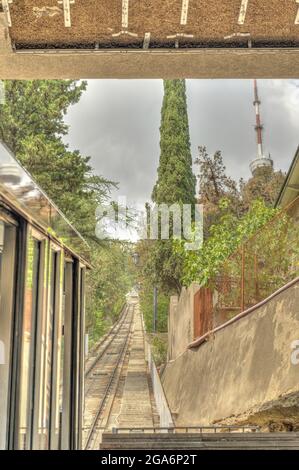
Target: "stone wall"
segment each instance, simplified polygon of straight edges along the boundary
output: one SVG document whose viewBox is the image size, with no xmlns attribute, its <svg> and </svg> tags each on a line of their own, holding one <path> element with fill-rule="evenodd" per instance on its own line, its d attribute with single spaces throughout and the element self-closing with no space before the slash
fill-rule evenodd
<svg viewBox="0 0 299 470">
<path fill-rule="evenodd" d="M 187 350 L 173 361 L 168 363 L 163 374 L 162 381 L 171 410 L 175 413 L 177 425 L 206 425 L 214 423 L 247 423 L 265 426 L 271 429 L 271 425 L 291 428 L 299 425 L 299 364 L 292 364 L 291 358 L 293 342 L 299 339 L 299 282 L 297 281 L 246 316 L 215 333 L 211 339 L 197 348 Z M 187 336 L 185 341 L 177 339 L 177 351 L 182 350 L 187 341 Z M 182 318 L 189 317 L 188 301 L 186 311 L 179 311 Z"/>
</svg>

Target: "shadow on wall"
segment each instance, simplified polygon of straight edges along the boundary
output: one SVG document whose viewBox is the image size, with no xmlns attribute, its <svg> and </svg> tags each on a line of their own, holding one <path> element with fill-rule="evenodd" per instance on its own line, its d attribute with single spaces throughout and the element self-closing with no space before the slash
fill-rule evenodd
<svg viewBox="0 0 299 470">
<path fill-rule="evenodd" d="M 4 365 L 5 363 L 5 347 L 3 341 L 0 341 L 0 365 Z"/>
</svg>

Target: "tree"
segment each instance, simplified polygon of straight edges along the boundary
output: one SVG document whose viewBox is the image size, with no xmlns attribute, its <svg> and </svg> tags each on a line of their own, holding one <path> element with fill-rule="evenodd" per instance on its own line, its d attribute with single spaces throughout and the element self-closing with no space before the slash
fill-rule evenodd
<svg viewBox="0 0 299 470">
<path fill-rule="evenodd" d="M 196 162 L 200 166 L 199 183 L 199 202 L 204 203 L 204 241 L 202 249 L 198 252 L 186 252 L 181 250 L 183 245 L 177 245 L 178 251 L 184 258 L 183 283 L 187 285 L 194 281 L 204 284 L 210 282 L 217 273 L 222 264 L 233 252 L 246 237 L 251 235 L 275 214 L 273 207 L 284 179 L 282 171 L 275 172 L 272 168 L 259 168 L 248 181 L 240 180 L 239 184 L 227 175 L 220 150 L 211 157 L 208 155 L 205 147 L 199 147 L 199 156 Z"/>
<path fill-rule="evenodd" d="M 93 268 L 87 279 L 87 308 L 89 332 L 94 340 L 104 331 L 106 324 L 114 319 L 125 299 L 125 294 L 131 284 L 131 278 L 126 267 L 130 256 L 129 249 L 98 240 L 95 235 L 95 212 L 97 204 L 108 201 L 110 190 L 115 184 L 103 177 L 93 173 L 89 156 L 82 156 L 78 150 L 71 151 L 62 139 L 68 132 L 68 127 L 64 121 L 64 116 L 70 106 L 78 102 L 87 83 L 71 80 L 37 80 L 33 81 L 5 81 L 6 103 L 0 107 L 0 138 L 11 148 L 17 158 L 87 240 L 91 246 L 90 255 Z"/>
<path fill-rule="evenodd" d="M 158 170 L 158 178 L 153 190 L 152 199 L 155 204 L 179 205 L 188 204 L 195 205 L 195 189 L 196 179 L 192 171 L 192 160 L 190 148 L 190 141 L 185 80 L 165 80 L 164 85 L 164 95 L 161 116 L 160 139 L 160 158 Z M 152 244 L 149 256 L 146 265 L 146 269 L 154 284 L 158 284 L 165 292 L 180 291 L 181 285 L 180 281 L 182 270 L 182 265 L 180 257 L 174 254 L 171 239 L 169 240 L 160 240 Z M 171 235 L 171 220 L 170 222 L 170 237 Z"/>
<path fill-rule="evenodd" d="M 199 173 L 198 177 L 199 183 L 199 203 L 217 205 L 221 199 L 225 197 L 228 198 L 238 197 L 237 183 L 231 178 L 226 175 L 226 169 L 224 164 L 221 151 L 217 151 L 212 157 L 207 152 L 206 147 L 202 146 L 198 147 L 199 155 L 194 162 L 199 166 Z"/>
<path fill-rule="evenodd" d="M 199 173 L 198 177 L 199 185 L 198 203 L 203 204 L 204 212 L 204 234 L 207 238 L 209 231 L 209 227 L 217 221 L 220 215 L 219 206 L 221 199 L 225 198 L 231 202 L 230 206 L 232 210 L 240 214 L 242 211 L 242 206 L 237 182 L 227 175 L 221 151 L 217 151 L 214 155 L 210 156 L 204 146 L 198 146 L 199 154 L 194 163 L 199 166 Z"/>
<path fill-rule="evenodd" d="M 275 204 L 283 183 L 285 179 L 285 174 L 281 171 L 274 171 L 273 168 L 268 167 L 264 168 L 259 168 L 251 178 L 246 182 L 241 179 L 240 182 L 240 188 L 244 209 L 247 210 L 250 206 L 252 200 L 257 199 L 262 199 L 266 205 L 271 206 Z"/>
<path fill-rule="evenodd" d="M 190 140 L 185 80 L 164 80 L 164 96 L 161 114 L 160 141 L 160 158 L 158 172 L 158 178 L 153 190 L 152 199 L 156 204 L 171 204 L 175 203 L 186 204 L 194 204 L 195 200 L 195 188 L 196 180 L 192 170 L 192 160 L 190 146 Z"/>
<path fill-rule="evenodd" d="M 96 224 L 95 213 L 97 205 L 108 199 L 111 187 L 116 185 L 102 176 L 94 175 L 91 167 L 89 163 L 90 158 L 81 156 L 78 150 L 70 151 L 60 138 L 49 142 L 46 137 L 42 135 L 38 135 L 24 139 L 18 154 L 18 159 L 24 166 L 34 177 L 40 186 L 46 191 L 48 195 L 58 206 L 72 223 L 89 242 L 100 242 L 95 235 L 95 226 Z"/>
<path fill-rule="evenodd" d="M 0 108 L 0 139 L 4 141 L 17 157 L 20 150 L 22 150 L 24 140 L 38 136 L 44 135 L 48 142 L 57 140 L 57 136 L 67 135 L 68 127 L 64 121 L 64 117 L 70 105 L 76 104 L 80 98 L 87 85 L 84 81 L 80 82 L 73 80 L 5 80 L 5 103 Z"/>
<path fill-rule="evenodd" d="M 62 141 L 62 137 L 68 133 L 68 127 L 63 120 L 69 106 L 78 102 L 82 93 L 86 88 L 86 83 L 72 80 L 35 80 L 33 81 L 5 81 L 5 92 L 6 100 L 4 105 L 0 107 L 0 137 L 11 149 L 18 159 L 88 241 L 97 241 L 94 234 L 96 205 L 109 197 L 109 192 L 114 183 L 101 176 L 94 175 L 89 162 L 91 158 L 80 155 L 79 151 L 70 151 L 67 145 Z"/>
<path fill-rule="evenodd" d="M 210 285 L 220 270 L 224 262 L 231 254 L 235 252 L 240 245 L 253 235 L 270 220 L 276 214 L 278 210 L 273 208 L 267 207 L 263 201 L 254 201 L 247 213 L 240 217 L 233 213 L 228 200 L 224 199 L 219 202 L 219 208 L 221 215 L 219 221 L 211 226 L 210 231 L 210 236 L 205 240 L 201 249 L 197 251 L 186 251 L 184 248 L 184 242 L 180 243 L 176 242 L 176 251 L 184 260 L 184 265 L 182 283 L 187 286 L 194 282 L 204 285 Z"/>
<path fill-rule="evenodd" d="M 115 241 L 111 242 L 106 242 L 101 249 L 93 250 L 92 259 L 93 268 L 88 274 L 87 281 L 87 297 L 88 301 L 86 310 L 87 314 L 86 325 L 87 330 L 90 334 L 90 339 L 93 344 L 117 318 L 125 301 L 125 296 L 134 285 L 135 273 L 136 268 L 133 264 L 132 257 L 132 247 L 128 244 Z"/>
</svg>

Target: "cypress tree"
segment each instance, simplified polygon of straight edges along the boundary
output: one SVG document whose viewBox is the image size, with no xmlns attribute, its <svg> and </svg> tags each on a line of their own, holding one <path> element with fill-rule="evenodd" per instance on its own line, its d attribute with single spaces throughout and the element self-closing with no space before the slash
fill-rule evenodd
<svg viewBox="0 0 299 470">
<path fill-rule="evenodd" d="M 153 190 L 152 201 L 158 204 L 195 204 L 195 194 L 196 178 L 192 171 L 192 158 L 191 154 L 185 80 L 164 80 L 164 96 L 161 116 L 160 139 L 160 159 L 158 171 L 158 178 Z M 158 285 L 167 294 L 175 291 L 179 293 L 181 288 L 182 260 L 173 250 L 172 239 L 168 240 L 159 240 L 152 244 L 151 252 L 146 267 L 146 272 L 151 277 L 153 285 Z"/>
<path fill-rule="evenodd" d="M 188 118 L 185 80 L 177 80 L 164 80 L 164 96 L 161 115 L 160 140 L 160 159 L 158 171 L 158 180 L 153 190 L 152 197 L 153 201 L 159 204 L 163 203 L 168 204 L 178 203 L 183 204 L 193 204 L 195 200 L 195 191 L 196 179 L 192 171 L 192 160 L 190 146 L 189 124 Z"/>
</svg>

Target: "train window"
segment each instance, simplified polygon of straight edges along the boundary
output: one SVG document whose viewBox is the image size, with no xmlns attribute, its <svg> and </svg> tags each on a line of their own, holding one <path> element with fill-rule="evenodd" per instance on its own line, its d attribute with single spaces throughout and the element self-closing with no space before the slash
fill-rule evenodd
<svg viewBox="0 0 299 470">
<path fill-rule="evenodd" d="M 82 412 L 83 402 L 82 398 L 84 377 L 84 366 L 83 362 L 84 358 L 84 277 L 85 269 L 81 267 L 78 260 L 74 259 L 65 263 L 65 335 L 64 342 L 65 346 L 64 365 L 63 404 L 62 427 L 62 434 L 61 449 L 79 449 L 81 445 L 82 423 Z"/>
<path fill-rule="evenodd" d="M 38 426 L 38 443 L 34 445 L 35 448 L 44 449 L 50 448 L 54 449 L 58 448 L 60 429 L 59 400 L 60 374 L 61 334 L 61 304 L 62 284 L 63 276 L 61 270 L 61 252 L 51 243 L 48 262 L 48 282 L 47 305 L 45 313 L 45 320 L 43 323 L 43 337 L 44 343 L 42 352 L 40 392 L 40 400 Z"/>
<path fill-rule="evenodd" d="M 79 373 L 79 411 L 79 418 L 78 422 L 79 426 L 79 433 L 78 440 L 79 438 L 78 446 L 80 446 L 82 441 L 82 433 L 84 405 L 84 373 L 85 351 L 85 268 L 81 266 L 80 269 L 80 294 L 79 313 L 80 317 L 79 332 L 80 338 Z"/>
<path fill-rule="evenodd" d="M 32 424 L 34 396 L 34 376 L 36 356 L 36 339 L 37 319 L 39 292 L 39 283 L 41 243 L 30 234 L 28 238 L 26 266 L 25 297 L 22 327 L 22 332 L 21 359 L 20 363 L 21 367 L 20 385 L 19 418 L 19 448 L 24 449 L 30 449 L 32 440 Z"/>
<path fill-rule="evenodd" d="M 65 324 L 66 292 L 66 273 L 65 264 L 64 262 L 62 266 L 61 264 L 61 269 L 63 269 L 62 290 L 62 295 L 61 318 L 61 347 L 60 360 L 60 364 L 58 364 L 60 377 L 60 381 L 58 395 L 59 419 L 59 435 L 58 448 L 61 449 L 62 443 L 63 411 L 63 400 L 65 381 L 64 372 L 65 350 Z"/>
<path fill-rule="evenodd" d="M 14 283 L 15 275 L 16 237 L 16 227 L 3 221 L 0 214 L 0 398 L 0 449 L 7 448 L 8 421 L 9 391 L 11 351 L 13 316 Z"/>
<path fill-rule="evenodd" d="M 62 383 L 61 382 L 61 359 L 63 342 L 62 341 L 62 312 L 63 314 L 62 305 L 63 279 L 63 259 L 61 251 L 53 251 L 53 261 L 55 258 L 55 263 L 53 263 L 53 269 L 55 270 L 52 284 L 51 282 L 53 293 L 52 299 L 53 305 L 53 317 L 52 362 L 51 385 L 51 399 L 50 404 L 51 408 L 50 413 L 50 449 L 59 449 L 61 429 L 61 413 L 60 400 Z"/>
<path fill-rule="evenodd" d="M 75 355 L 73 358 L 74 364 L 77 366 L 74 368 L 73 387 L 73 394 L 72 398 L 73 402 L 72 442 L 73 449 L 79 449 L 81 444 L 82 426 L 82 388 L 83 382 L 82 380 L 83 376 L 82 374 L 83 368 L 82 357 L 84 340 L 82 327 L 83 317 L 82 319 L 83 305 L 82 290 L 84 287 L 83 278 L 84 270 L 80 267 L 80 263 L 76 261 L 75 266 L 74 299 L 75 305 L 74 312 L 75 310 L 74 321 L 74 348 Z"/>
<path fill-rule="evenodd" d="M 36 358 L 35 385 L 36 394 L 35 401 L 35 410 L 33 420 L 33 436 L 32 447 L 35 449 L 39 449 L 46 448 L 46 427 L 44 415 L 45 398 L 44 393 L 44 387 L 46 371 L 46 366 L 45 362 L 47 346 L 46 337 L 46 330 L 48 315 L 48 278 L 50 266 L 49 265 L 49 240 L 45 239 L 43 244 L 43 248 L 41 256 L 42 264 L 40 280 L 41 288 L 39 307 L 39 317 L 37 325 L 37 331 Z"/>
<path fill-rule="evenodd" d="M 35 407 L 33 431 L 33 439 L 32 448 L 39 449 L 58 448 L 60 432 L 59 400 L 60 388 L 60 358 L 62 343 L 62 327 L 61 306 L 63 277 L 62 264 L 62 253 L 58 247 L 47 240 L 45 244 L 43 276 L 44 295 L 41 305 L 38 325 L 37 330 L 38 339 L 37 343 L 35 388 L 38 390 L 36 398 Z"/>
<path fill-rule="evenodd" d="M 71 389 L 72 385 L 71 381 L 72 359 L 72 345 L 73 323 L 73 261 L 69 259 L 65 261 L 64 274 L 65 272 L 64 281 L 63 310 L 64 314 L 64 344 L 61 368 L 63 371 L 63 388 L 61 389 L 62 395 L 62 427 L 60 447 L 61 449 L 66 450 L 70 448 L 71 409 Z"/>
</svg>

